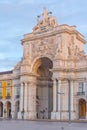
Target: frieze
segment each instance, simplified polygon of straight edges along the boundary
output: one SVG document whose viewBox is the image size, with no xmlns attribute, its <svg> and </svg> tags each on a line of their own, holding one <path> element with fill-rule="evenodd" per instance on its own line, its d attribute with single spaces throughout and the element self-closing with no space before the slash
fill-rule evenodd
<svg viewBox="0 0 87 130">
<path fill-rule="evenodd" d="M 50 55 L 52 58 L 54 54 L 54 48 L 55 50 L 54 45 L 54 39 L 52 38 L 48 38 L 50 39 L 43 39 L 37 40 L 32 43 L 32 56 L 33 58 L 31 59 L 37 58 L 35 57 L 44 56 L 42 57 Z M 34 52 L 34 53 L 33 54 L 33 52 Z"/>
</svg>

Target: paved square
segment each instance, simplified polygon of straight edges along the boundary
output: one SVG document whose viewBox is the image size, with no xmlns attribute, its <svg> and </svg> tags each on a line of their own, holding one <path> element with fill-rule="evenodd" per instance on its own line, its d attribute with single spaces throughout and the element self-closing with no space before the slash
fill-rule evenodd
<svg viewBox="0 0 87 130">
<path fill-rule="evenodd" d="M 87 123 L 72 123 L 69 127 L 68 123 L 55 122 L 51 122 L 39 121 L 30 121 L 16 120 L 1 120 L 0 123 L 0 130 L 87 130 Z"/>
</svg>

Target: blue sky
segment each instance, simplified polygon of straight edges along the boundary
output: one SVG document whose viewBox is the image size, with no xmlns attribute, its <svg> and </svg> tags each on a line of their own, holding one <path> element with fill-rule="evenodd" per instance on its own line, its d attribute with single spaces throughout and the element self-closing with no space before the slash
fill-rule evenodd
<svg viewBox="0 0 87 130">
<path fill-rule="evenodd" d="M 84 1 L 78 0 L 0 0 L 0 71 L 4 71 L 13 69 L 13 68 L 22 57 L 23 54 L 21 42 L 20 40 L 22 39 L 24 34 L 29 33 L 31 32 L 33 27 L 36 25 L 37 21 L 37 16 L 42 13 L 43 9 L 43 7 L 45 7 L 49 10 L 47 11 L 52 11 L 53 15 L 57 17 L 57 20 L 59 25 L 64 24 L 75 25 L 77 26 L 77 30 L 84 35 L 86 41 L 87 39 L 87 0 L 82 0 Z M 85 47 L 85 51 L 87 54 L 87 47 Z"/>
</svg>

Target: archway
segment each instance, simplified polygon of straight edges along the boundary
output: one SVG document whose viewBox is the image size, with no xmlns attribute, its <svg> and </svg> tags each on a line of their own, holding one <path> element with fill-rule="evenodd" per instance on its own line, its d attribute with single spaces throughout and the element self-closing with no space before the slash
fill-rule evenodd
<svg viewBox="0 0 87 130">
<path fill-rule="evenodd" d="M 18 115 L 20 103 L 19 101 L 16 101 L 15 106 L 15 116 L 16 120 L 18 117 Z"/>
<path fill-rule="evenodd" d="M 0 117 L 3 117 L 3 104 L 4 103 L 0 102 Z"/>
<path fill-rule="evenodd" d="M 11 118 L 11 104 L 8 100 L 6 103 L 6 106 L 7 118 Z"/>
<path fill-rule="evenodd" d="M 34 72 L 37 76 L 37 81 L 36 96 L 36 104 L 37 118 L 42 118 L 40 119 L 49 118 L 51 117 L 51 113 L 53 105 L 53 94 L 52 96 L 53 92 L 51 91 L 53 91 L 52 76 L 52 74 L 51 69 L 53 68 L 53 64 L 51 60 L 49 58 L 45 57 L 38 59 L 34 65 L 33 72 L 34 70 Z"/>
<path fill-rule="evenodd" d="M 86 118 L 86 101 L 84 99 L 80 99 L 79 102 L 79 117 L 82 118 Z"/>
</svg>

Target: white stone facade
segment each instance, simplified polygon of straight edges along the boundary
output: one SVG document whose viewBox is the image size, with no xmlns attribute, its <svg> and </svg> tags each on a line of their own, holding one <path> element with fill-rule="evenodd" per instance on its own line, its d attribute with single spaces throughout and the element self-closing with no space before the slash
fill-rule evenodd
<svg viewBox="0 0 87 130">
<path fill-rule="evenodd" d="M 68 106 L 69 94 L 69 83 L 70 81 L 71 93 L 71 119 L 74 120 L 82 118 L 86 119 L 87 117 L 86 113 L 87 103 L 86 105 L 87 99 L 87 57 L 84 52 L 84 45 L 86 42 L 84 39 L 83 35 L 81 34 L 77 31 L 75 26 L 70 26 L 65 24 L 63 25 L 58 25 L 57 21 L 55 17 L 49 14 L 49 12 L 45 9 L 44 8 L 43 16 L 42 18 L 38 17 L 38 21 L 37 25 L 33 28 L 33 32 L 29 34 L 24 35 L 24 38 L 22 39 L 23 51 L 23 57 L 21 61 L 14 67 L 13 74 L 13 85 L 12 110 L 15 114 L 14 105 L 15 104 L 14 99 L 16 95 L 16 86 L 20 86 L 20 100 L 19 98 L 20 106 L 20 110 L 17 114 L 17 116 L 14 114 L 13 118 L 17 117 L 19 119 L 23 118 L 26 119 L 38 119 L 36 118 L 43 119 L 47 119 L 68 120 L 69 112 Z M 22 117 L 22 112 L 24 111 L 23 116 L 25 117 Z"/>
</svg>

